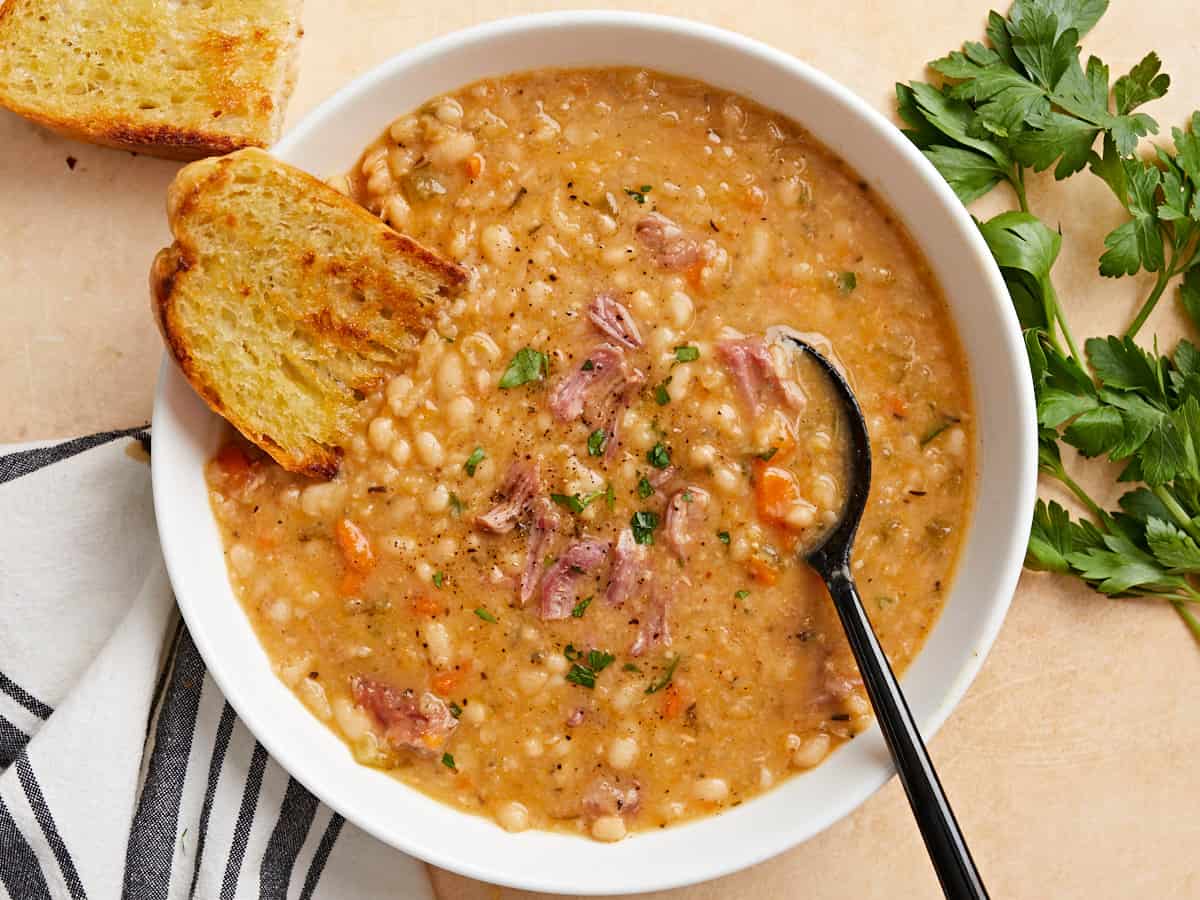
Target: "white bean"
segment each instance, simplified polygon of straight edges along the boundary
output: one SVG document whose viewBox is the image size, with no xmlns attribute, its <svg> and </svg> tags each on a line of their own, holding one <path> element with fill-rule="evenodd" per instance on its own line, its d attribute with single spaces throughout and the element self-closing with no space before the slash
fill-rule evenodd
<svg viewBox="0 0 1200 900">
<path fill-rule="evenodd" d="M 435 435 L 427 431 L 422 431 L 416 437 L 416 451 L 422 463 L 431 468 L 438 468 L 444 463 L 445 453 L 439 440 Z"/>
<path fill-rule="evenodd" d="M 591 836 L 597 840 L 608 842 L 614 842 L 622 840 L 627 835 L 627 829 L 624 820 L 619 816 L 603 816 L 596 819 L 591 826 Z"/>
<path fill-rule="evenodd" d="M 513 801 L 502 806 L 497 812 L 496 818 L 499 825 L 505 830 L 511 833 L 527 830 L 530 825 L 528 809 L 521 803 Z"/>
<path fill-rule="evenodd" d="M 637 740 L 627 737 L 612 740 L 608 748 L 607 758 L 610 765 L 616 769 L 628 769 L 635 763 L 639 753 L 639 746 Z"/>
<path fill-rule="evenodd" d="M 401 438 L 397 438 L 391 445 L 389 454 L 393 462 L 399 467 L 403 468 L 410 460 L 412 453 L 412 447 L 408 440 Z"/>
<path fill-rule="evenodd" d="M 692 791 L 694 798 L 711 803 L 720 803 L 725 801 L 729 795 L 728 783 L 724 779 L 711 777 L 699 779 L 693 786 Z"/>
<path fill-rule="evenodd" d="M 386 453 L 391 446 L 396 436 L 395 424 L 391 418 L 384 416 L 379 416 L 372 420 L 368 429 L 368 441 L 375 450 L 381 453 Z"/>
<path fill-rule="evenodd" d="M 450 664 L 452 657 L 452 646 L 449 634 L 445 626 L 439 622 L 432 622 L 423 627 L 423 636 L 430 662 L 434 667 L 445 668 Z"/>
<path fill-rule="evenodd" d="M 490 262 L 498 266 L 504 266 L 510 262 L 515 252 L 516 244 L 512 234 L 505 226 L 497 224 L 490 224 L 484 228 L 480 235 L 481 247 L 484 257 Z"/>
<path fill-rule="evenodd" d="M 832 741 L 828 734 L 821 733 L 805 739 L 801 739 L 794 735 L 789 735 L 789 747 L 792 751 L 791 756 L 791 764 L 797 768 L 810 768 L 816 766 L 828 755 Z M 794 747 L 790 746 L 792 737 L 797 737 L 797 741 Z"/>
<path fill-rule="evenodd" d="M 438 484 L 426 493 L 423 499 L 422 508 L 429 513 L 435 514 L 444 512 L 449 507 L 449 492 L 445 485 Z"/>
</svg>

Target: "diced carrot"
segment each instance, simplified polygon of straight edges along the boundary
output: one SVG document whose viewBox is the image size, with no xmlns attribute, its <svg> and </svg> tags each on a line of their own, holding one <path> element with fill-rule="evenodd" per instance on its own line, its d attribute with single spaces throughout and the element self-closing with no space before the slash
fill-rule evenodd
<svg viewBox="0 0 1200 900">
<path fill-rule="evenodd" d="M 468 178 L 472 180 L 476 179 L 481 175 L 484 168 L 484 157 L 479 153 L 473 153 L 467 157 L 464 163 L 465 170 Z"/>
<path fill-rule="evenodd" d="M 906 400 L 897 393 L 892 392 L 887 395 L 887 404 L 888 408 L 894 417 L 901 419 L 906 418 L 909 410 L 909 406 Z"/>
<path fill-rule="evenodd" d="M 679 713 L 682 708 L 683 704 L 682 694 L 676 684 L 672 683 L 666 688 L 663 701 L 662 714 L 664 718 L 673 718 Z"/>
<path fill-rule="evenodd" d="M 764 560 L 759 557 L 751 557 L 747 563 L 747 567 L 753 580 L 760 584 L 767 586 L 774 585 L 778 580 L 778 574 L 777 570 Z"/>
<path fill-rule="evenodd" d="M 216 463 L 223 474 L 229 477 L 244 478 L 250 471 L 251 461 L 243 448 L 238 443 L 227 443 L 221 448 L 216 457 Z"/>
<path fill-rule="evenodd" d="M 759 516 L 765 520 L 774 524 L 783 524 L 789 512 L 801 498 L 798 484 L 793 473 L 787 469 L 768 464 L 759 459 L 755 464 L 755 477 L 754 482 L 756 506 Z"/>
<path fill-rule="evenodd" d="M 702 257 L 684 271 L 685 278 L 690 287 L 697 292 L 704 292 L 703 274 L 706 263 L 705 259 Z"/>
<path fill-rule="evenodd" d="M 432 691 L 439 696 L 447 696 L 451 694 L 457 686 L 465 673 L 458 671 L 449 671 L 439 673 L 432 678 L 431 683 Z"/>
<path fill-rule="evenodd" d="M 367 579 L 367 573 L 362 571 L 351 568 L 347 568 L 343 574 L 339 587 L 340 595 L 347 596 L 354 596 L 360 593 Z"/>
<path fill-rule="evenodd" d="M 366 533 L 355 523 L 351 519 L 343 518 L 338 521 L 335 531 L 338 546 L 346 563 L 350 568 L 363 573 L 368 572 L 375 566 L 376 560 Z"/>
<path fill-rule="evenodd" d="M 435 615 L 441 611 L 441 605 L 434 599 L 428 595 L 420 594 L 414 597 L 411 602 L 414 612 L 425 615 Z"/>
</svg>

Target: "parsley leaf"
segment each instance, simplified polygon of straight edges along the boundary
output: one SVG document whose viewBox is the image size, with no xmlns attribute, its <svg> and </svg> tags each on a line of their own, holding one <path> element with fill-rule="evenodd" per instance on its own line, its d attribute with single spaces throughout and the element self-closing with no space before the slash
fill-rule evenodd
<svg viewBox="0 0 1200 900">
<path fill-rule="evenodd" d="M 469 477 L 474 477 L 478 466 L 485 458 L 485 453 L 482 447 L 476 446 L 465 462 L 464 467 Z"/>
<path fill-rule="evenodd" d="M 448 752 L 444 752 L 441 759 L 442 764 L 449 769 L 457 771 L 455 760 L 453 756 Z"/>
<path fill-rule="evenodd" d="M 643 185 L 637 189 L 625 188 L 624 193 L 634 199 L 637 204 L 642 205 L 646 202 L 646 195 L 651 192 L 652 188 L 650 185 Z"/>
<path fill-rule="evenodd" d="M 597 429 L 590 433 L 587 442 L 587 447 L 589 455 L 593 457 L 599 457 L 603 455 L 608 439 L 608 433 L 603 429 Z"/>
<path fill-rule="evenodd" d="M 572 617 L 577 618 L 582 618 L 593 599 L 593 596 L 588 596 L 575 605 L 572 611 Z"/>
<path fill-rule="evenodd" d="M 855 272 L 851 271 L 843 271 L 837 275 L 837 284 L 839 293 L 845 296 L 853 292 L 857 286 L 857 276 Z"/>
<path fill-rule="evenodd" d="M 728 546 L 731 542 L 731 534 L 727 531 L 718 531 L 717 536 L 718 540 L 723 544 Z"/>
<path fill-rule="evenodd" d="M 548 371 L 548 357 L 543 353 L 527 346 L 516 353 L 497 385 L 502 389 L 510 389 L 531 382 L 544 380 Z"/>
<path fill-rule="evenodd" d="M 479 607 L 474 610 L 475 615 L 484 621 L 493 624 L 497 624 L 498 620 L 497 617 L 485 608 Z"/>
<path fill-rule="evenodd" d="M 675 672 L 681 658 L 679 655 L 675 655 L 669 662 L 665 670 L 661 676 L 650 684 L 645 690 L 645 694 L 653 694 L 667 687 L 672 681 Z"/>
<path fill-rule="evenodd" d="M 631 518 L 631 530 L 636 543 L 644 545 L 654 545 L 654 532 L 659 524 L 659 517 L 657 513 L 643 510 L 634 513 Z"/>
<path fill-rule="evenodd" d="M 592 649 L 585 654 L 568 644 L 564 651 L 564 656 L 573 663 L 566 677 L 567 681 L 589 689 L 594 688 L 597 675 L 615 661 L 615 656 L 608 652 Z"/>
<path fill-rule="evenodd" d="M 698 360 L 700 356 L 699 348 L 689 345 L 683 345 L 674 347 L 674 355 L 677 363 L 686 363 Z"/>
<path fill-rule="evenodd" d="M 655 489 L 647 478 L 643 476 L 641 476 L 637 484 L 637 492 L 639 497 L 643 499 L 650 497 L 654 493 Z"/>
<path fill-rule="evenodd" d="M 598 491 L 586 495 L 576 494 L 569 495 L 558 493 L 551 493 L 550 498 L 553 502 L 566 508 L 576 514 L 582 513 L 594 501 L 602 497 L 607 497 L 611 487 L 604 490 Z"/>
<path fill-rule="evenodd" d="M 435 587 L 439 589 L 443 587 L 445 580 L 445 574 L 441 571 L 433 572 L 432 581 Z"/>
<path fill-rule="evenodd" d="M 667 389 L 672 379 L 669 375 L 668 377 L 654 387 L 653 396 L 655 401 L 659 406 L 664 406 L 670 403 L 670 397 Z"/>
<path fill-rule="evenodd" d="M 654 467 L 660 469 L 666 469 L 671 463 L 671 452 L 669 448 L 660 442 L 656 442 L 654 446 L 647 453 L 647 461 Z"/>
</svg>

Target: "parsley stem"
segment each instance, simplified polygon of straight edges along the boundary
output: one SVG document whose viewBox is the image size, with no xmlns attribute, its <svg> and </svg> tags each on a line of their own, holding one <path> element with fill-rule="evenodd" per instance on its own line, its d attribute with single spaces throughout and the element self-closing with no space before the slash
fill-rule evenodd
<svg viewBox="0 0 1200 900">
<path fill-rule="evenodd" d="M 1104 511 L 1076 481 L 1066 472 L 1065 467 L 1061 467 L 1052 473 L 1089 511 L 1098 524 L 1107 527 L 1109 517 Z"/>
<path fill-rule="evenodd" d="M 1200 642 L 1200 623 L 1190 610 L 1189 611 L 1181 601 L 1172 601 L 1176 611 L 1192 633 L 1197 642 Z"/>
<path fill-rule="evenodd" d="M 1156 280 L 1153 288 L 1125 333 L 1125 337 L 1134 338 L 1155 307 L 1173 274 L 1173 266 L 1169 263 L 1157 272 Z"/>
<path fill-rule="evenodd" d="M 1018 200 L 1020 210 L 1026 213 L 1030 212 L 1026 193 L 1024 172 L 1025 168 L 1019 165 L 1015 167 L 1015 175 L 1008 180 L 1013 188 Z"/>
<path fill-rule="evenodd" d="M 1082 365 L 1084 359 L 1078 349 L 1061 304 L 1052 283 L 1047 278 L 1046 288 L 1054 313 L 1054 318 L 1057 322 L 1067 343 L 1071 356 Z"/>
<path fill-rule="evenodd" d="M 1191 518 L 1181 506 L 1171 491 L 1164 485 L 1157 485 L 1152 487 L 1152 491 L 1166 507 L 1176 521 L 1193 539 L 1200 541 L 1200 528 L 1197 528 Z"/>
</svg>

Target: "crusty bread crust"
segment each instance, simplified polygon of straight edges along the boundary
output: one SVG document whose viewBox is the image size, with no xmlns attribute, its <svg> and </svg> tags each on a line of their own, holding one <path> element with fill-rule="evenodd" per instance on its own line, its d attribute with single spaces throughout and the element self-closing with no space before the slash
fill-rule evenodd
<svg viewBox="0 0 1200 900">
<path fill-rule="evenodd" d="M 328 440 L 306 444 L 303 453 L 295 449 L 300 442 L 268 433 L 256 423 L 255 411 L 230 401 L 230 385 L 220 383 L 220 373 L 198 361 L 179 307 L 184 294 L 194 300 L 198 292 L 222 290 L 208 283 L 201 251 L 187 225 L 193 218 L 220 217 L 225 238 L 231 243 L 245 242 L 249 253 L 254 253 L 254 233 L 239 233 L 240 219 L 231 211 L 222 210 L 215 200 L 238 176 L 246 177 L 244 166 L 266 167 L 284 179 L 296 202 L 293 234 L 305 236 L 305 226 L 324 224 L 339 211 L 341 227 L 349 227 L 348 242 L 381 249 L 385 257 L 402 263 L 401 269 L 417 274 L 407 278 L 366 255 L 327 264 L 323 272 L 315 249 L 305 246 L 302 237 L 284 251 L 294 280 L 318 293 L 325 279 L 351 285 L 372 297 L 386 297 L 392 333 L 419 337 L 432 326 L 434 308 L 466 282 L 467 272 L 406 236 L 397 233 L 353 201 L 309 175 L 277 161 L 261 150 L 246 149 L 225 157 L 204 159 L 182 169 L 168 190 L 168 216 L 176 241 L 155 256 L 149 281 L 153 313 L 166 347 L 188 381 L 214 412 L 220 415 L 288 470 L 326 479 L 337 474 L 345 434 L 330 435 Z M 380 338 L 365 315 L 357 320 L 353 311 L 335 310 L 318 298 L 297 322 L 320 346 L 368 354 L 379 350 Z M 386 360 L 359 370 L 349 387 L 359 395 L 377 388 L 393 367 Z M 229 298 L 211 295 L 212 309 Z M 327 405 L 346 404 L 344 399 L 328 397 Z M 257 273 L 245 272 L 246 279 L 254 279 Z"/>
<path fill-rule="evenodd" d="M 208 73 L 209 93 L 204 112 L 193 104 L 170 110 L 173 117 L 169 122 L 144 113 L 133 94 L 112 97 L 105 103 L 88 109 L 67 94 L 31 96 L 0 78 L 0 105 L 64 137 L 114 148 L 183 161 L 228 153 L 244 147 L 267 147 L 281 132 L 286 105 L 295 83 L 299 40 L 304 35 L 299 23 L 301 0 L 288 0 L 293 25 L 285 32 L 278 27 L 254 27 L 244 35 L 229 36 L 217 31 L 187 50 L 198 68 Z M 59 6 L 39 0 L 0 0 L 0 54 L 7 52 L 3 44 L 28 39 L 21 29 L 29 18 L 45 23 L 47 14 Z M 235 82 L 226 73 L 246 53 L 255 53 L 277 70 L 270 83 Z M 211 126 L 221 117 L 221 106 L 253 106 L 252 120 L 232 131 Z M 159 76 L 169 78 L 169 70 Z"/>
</svg>

